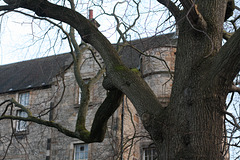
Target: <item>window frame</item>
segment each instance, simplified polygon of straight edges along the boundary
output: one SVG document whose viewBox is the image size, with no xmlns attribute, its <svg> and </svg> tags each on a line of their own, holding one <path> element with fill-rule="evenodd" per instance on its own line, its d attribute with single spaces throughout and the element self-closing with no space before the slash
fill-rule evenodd
<svg viewBox="0 0 240 160">
<path fill-rule="evenodd" d="M 156 153 L 156 147 L 153 145 L 143 145 L 141 148 L 142 152 L 141 156 L 141 160 L 154 160 L 158 157 L 155 157 Z M 148 155 L 146 155 L 147 150 L 149 152 L 150 150 L 150 154 Z"/>
<path fill-rule="evenodd" d="M 29 106 L 30 102 L 30 92 L 21 92 L 23 93 L 19 93 L 18 100 L 19 103 L 24 106 Z"/>
<path fill-rule="evenodd" d="M 86 143 L 74 143 L 73 146 L 73 160 L 85 160 L 89 160 L 89 145 Z M 82 147 L 84 147 L 84 151 L 83 149 L 82 153 L 84 153 L 84 159 L 79 159 L 75 159 L 77 158 L 76 155 L 76 147 L 79 146 L 79 149 Z M 79 150 L 79 158 L 80 158 L 80 155 L 81 151 Z M 85 146 L 87 149 L 88 150 L 85 150 Z M 86 158 L 85 156 L 87 155 L 87 159 Z"/>
<path fill-rule="evenodd" d="M 16 132 L 26 132 L 28 130 L 28 126 L 27 121 L 19 120 L 18 120 L 16 122 Z M 27 117 L 27 113 L 25 111 L 21 110 L 17 110 L 16 113 L 17 116 L 20 117 Z M 24 112 L 24 116 L 23 114 Z"/>
<path fill-rule="evenodd" d="M 26 92 L 21 92 L 19 93 L 17 98 L 19 103 L 25 107 L 29 106 L 30 104 L 30 92 L 28 91 Z M 28 130 L 28 122 L 26 121 L 20 120 L 16 120 L 16 124 L 15 129 L 16 133 L 25 134 L 27 134 Z M 20 109 L 16 110 L 16 116 L 20 117 L 24 117 L 26 118 L 28 116 L 26 112 L 24 110 Z"/>
</svg>

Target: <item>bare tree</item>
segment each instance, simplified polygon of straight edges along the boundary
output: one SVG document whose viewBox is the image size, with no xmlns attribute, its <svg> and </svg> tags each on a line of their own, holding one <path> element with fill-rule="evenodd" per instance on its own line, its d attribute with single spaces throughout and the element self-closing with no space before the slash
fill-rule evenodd
<svg viewBox="0 0 240 160">
<path fill-rule="evenodd" d="M 178 0 L 174 1 L 166 0 L 158 0 L 158 3 L 166 7 L 174 18 L 179 30 L 177 51 L 176 56 L 174 77 L 172 91 L 169 106 L 163 107 L 153 92 L 144 80 L 132 70 L 126 67 L 121 61 L 116 50 L 105 36 L 89 21 L 72 7 L 65 6 L 65 1 L 61 4 L 55 4 L 45 0 L 4 0 L 7 5 L 0 6 L 0 11 L 16 11 L 20 8 L 31 10 L 35 14 L 42 19 L 49 18 L 59 22 L 63 22 L 71 26 L 72 30 L 75 29 L 80 36 L 84 44 L 79 48 L 74 41 L 74 34 L 70 34 L 70 41 L 76 54 L 73 54 L 74 62 L 78 69 L 79 58 L 82 51 L 89 48 L 88 43 L 96 49 L 103 59 L 106 70 L 103 83 L 103 87 L 108 91 L 108 95 L 96 113 L 94 122 L 90 131 L 87 130 L 85 126 L 87 103 L 82 103 L 80 108 L 75 130 L 71 131 L 52 121 L 45 121 L 33 116 L 27 108 L 12 99 L 4 102 L 8 106 L 14 105 L 27 112 L 28 116 L 27 118 L 10 115 L 2 114 L 0 120 L 7 119 L 15 119 L 29 121 L 56 128 L 67 136 L 78 138 L 86 142 L 102 142 L 106 131 L 106 122 L 118 107 L 124 94 L 130 99 L 139 114 L 145 128 L 149 133 L 155 144 L 158 154 L 158 159 L 223 159 L 226 153 L 226 149 L 223 145 L 225 132 L 224 123 L 225 114 L 232 118 L 231 124 L 239 130 L 239 126 L 237 120 L 231 113 L 227 112 L 225 103 L 228 92 L 239 91 L 239 88 L 233 84 L 233 80 L 240 70 L 240 58 L 239 54 L 240 46 L 240 32 L 238 28 L 234 23 L 238 21 L 233 18 L 232 23 L 236 32 L 230 34 L 223 30 L 224 22 L 231 16 L 233 11 L 236 7 L 233 0 L 204 0 L 200 1 L 194 0 Z M 139 13 L 138 8 L 140 1 L 133 1 L 137 8 L 135 12 L 137 16 L 132 22 L 126 25 L 116 13 L 115 9 L 112 16 L 115 18 L 117 25 L 116 29 L 120 36 L 119 42 L 123 42 L 124 45 L 128 45 L 126 38 L 126 34 L 138 20 Z M 76 79 L 83 92 L 87 94 L 89 84 L 84 84 L 77 70 L 75 71 Z M 222 45 L 223 36 L 228 41 Z M 121 30 L 122 25 L 125 30 Z M 100 5 L 105 1 L 101 1 Z"/>
</svg>

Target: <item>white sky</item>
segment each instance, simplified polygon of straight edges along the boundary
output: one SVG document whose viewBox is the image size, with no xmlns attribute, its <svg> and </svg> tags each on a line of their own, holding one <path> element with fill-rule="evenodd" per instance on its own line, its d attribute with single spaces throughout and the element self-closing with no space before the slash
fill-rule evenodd
<svg viewBox="0 0 240 160">
<path fill-rule="evenodd" d="M 49 23 L 42 21 L 36 20 L 32 21 L 32 19 L 28 17 L 22 15 L 18 13 L 9 13 L 0 18 L 0 58 L 0 65 L 36 58 L 50 55 L 54 54 L 65 53 L 69 51 L 67 40 L 61 40 L 64 36 L 56 38 L 57 30 L 50 29 L 43 42 L 41 39 L 44 35 L 45 32 L 49 30 L 49 27 L 46 28 L 45 26 L 49 26 Z M 142 37 L 153 35 L 167 27 L 165 26 L 156 27 L 165 19 L 165 13 L 156 1 L 152 1 L 144 2 L 140 8 L 142 15 L 135 28 Z M 100 16 L 96 19 L 101 25 L 99 29 L 112 43 L 115 43 L 117 39 L 117 35 L 115 31 L 116 24 L 113 17 L 105 16 Z M 128 23 L 132 23 L 133 18 L 136 17 L 136 12 L 133 8 L 127 7 L 124 4 L 118 8 L 118 13 L 120 17 L 124 17 Z M 82 3 L 85 1 L 77 1 L 81 4 L 78 11 L 87 17 L 87 12 L 89 8 L 94 9 L 94 18 L 103 11 L 98 7 L 93 7 L 89 6 L 89 3 Z M 103 6 L 109 12 L 113 10 L 113 5 L 108 5 L 115 2 L 109 1 L 106 0 Z M 130 40 L 138 38 L 138 33 L 130 32 Z M 129 15 L 125 16 L 126 7 Z M 32 45 L 34 43 L 34 47 L 28 47 Z M 149 13 L 151 7 L 151 16 Z M 170 32 L 168 30 L 163 33 Z M 4 2 L 0 2 L 0 4 Z"/>
</svg>

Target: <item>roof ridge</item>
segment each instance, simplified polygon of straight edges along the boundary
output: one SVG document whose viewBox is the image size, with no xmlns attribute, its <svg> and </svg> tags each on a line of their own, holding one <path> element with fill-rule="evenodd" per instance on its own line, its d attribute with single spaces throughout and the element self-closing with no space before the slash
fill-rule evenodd
<svg viewBox="0 0 240 160">
<path fill-rule="evenodd" d="M 65 53 L 63 53 L 47 56 L 43 57 L 39 57 L 31 59 L 24 60 L 20 61 L 7 64 L 0 65 L 0 67 L 4 67 L 5 66 L 18 64 L 23 63 L 35 61 L 38 61 L 46 59 L 50 59 L 50 58 L 63 56 L 69 54 L 69 52 Z"/>
</svg>

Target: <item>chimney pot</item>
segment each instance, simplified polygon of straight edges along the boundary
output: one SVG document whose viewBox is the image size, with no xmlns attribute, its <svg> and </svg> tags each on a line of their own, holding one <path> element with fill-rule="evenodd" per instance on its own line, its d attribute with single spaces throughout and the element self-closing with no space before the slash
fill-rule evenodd
<svg viewBox="0 0 240 160">
<path fill-rule="evenodd" d="M 93 19 L 93 10 L 91 9 L 89 9 L 89 18 L 90 20 Z"/>
</svg>

